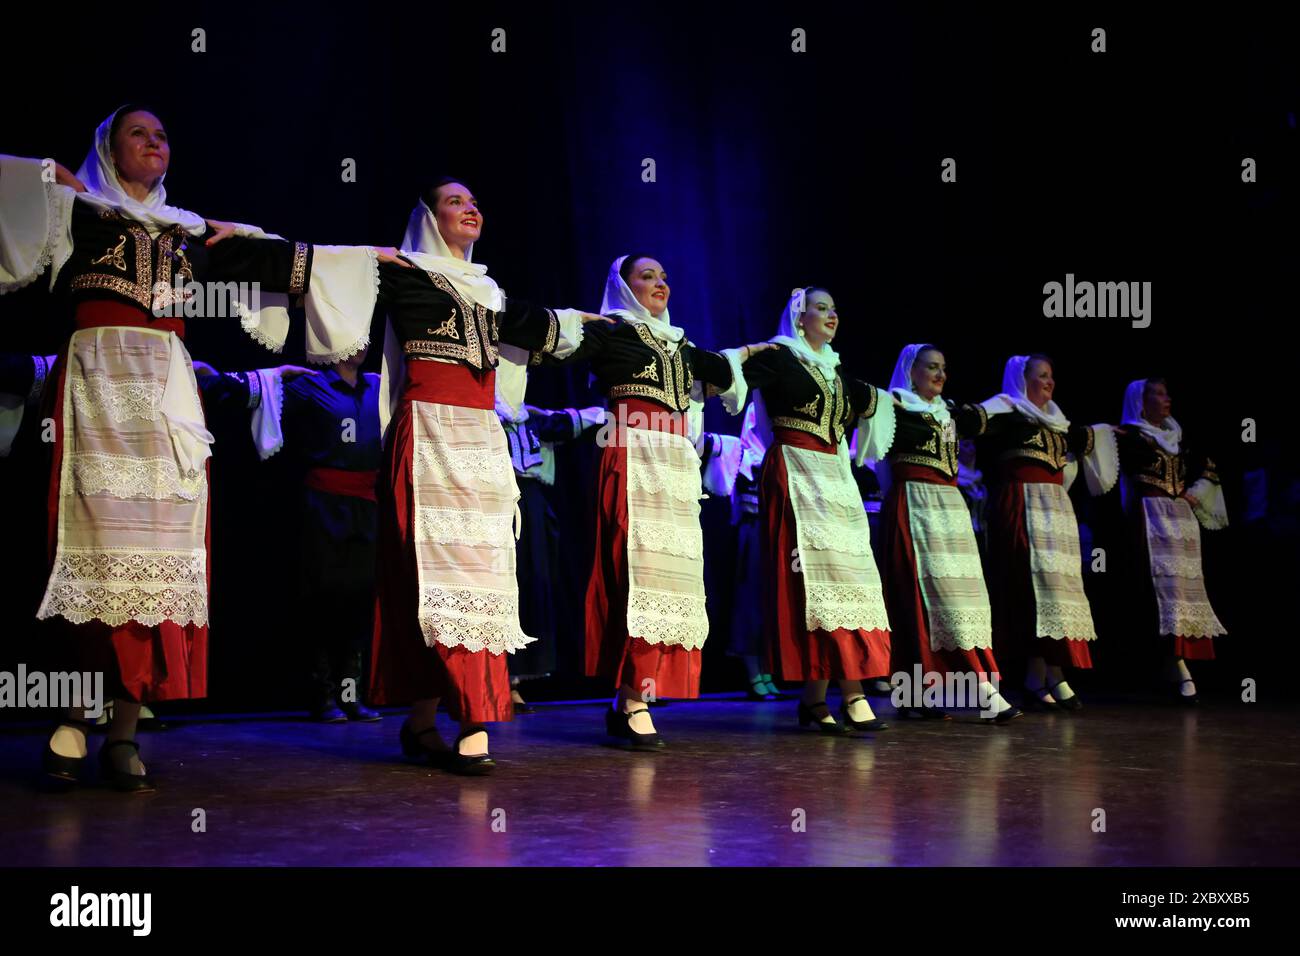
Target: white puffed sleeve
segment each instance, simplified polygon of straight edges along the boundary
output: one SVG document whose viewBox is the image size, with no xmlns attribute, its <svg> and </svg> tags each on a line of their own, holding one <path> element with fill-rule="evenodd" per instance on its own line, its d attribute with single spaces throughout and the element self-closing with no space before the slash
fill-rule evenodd
<svg viewBox="0 0 1300 956">
<path fill-rule="evenodd" d="M 7 293 L 28 285 L 49 266 L 51 289 L 72 250 L 71 222 L 75 191 L 48 178 L 42 160 L 0 155 L 0 293 Z"/>
</svg>

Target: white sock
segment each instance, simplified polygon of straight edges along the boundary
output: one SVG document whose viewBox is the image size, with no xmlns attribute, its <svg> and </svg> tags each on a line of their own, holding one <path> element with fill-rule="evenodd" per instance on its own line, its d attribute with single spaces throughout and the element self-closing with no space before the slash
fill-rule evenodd
<svg viewBox="0 0 1300 956">
<path fill-rule="evenodd" d="M 488 744 L 488 737 L 486 731 L 479 731 L 461 740 L 458 746 L 459 753 L 466 756 L 475 756 L 489 753 Z"/>
<path fill-rule="evenodd" d="M 1167 671 L 1170 675 L 1169 680 L 1178 682 L 1180 696 L 1189 697 L 1196 695 L 1195 683 L 1190 683 L 1192 678 L 1185 660 L 1181 658 L 1173 658 Z"/>
<path fill-rule="evenodd" d="M 62 723 L 55 731 L 50 740 L 50 747 L 57 755 L 73 758 L 84 758 L 87 754 L 87 744 L 85 732 L 82 728 Z"/>
<path fill-rule="evenodd" d="M 1052 694 L 1059 700 L 1067 700 L 1075 696 L 1075 692 L 1070 688 L 1064 677 L 1061 666 L 1047 666 L 1047 676 L 1048 684 L 1052 689 Z"/>
<path fill-rule="evenodd" d="M 858 722 L 862 722 L 875 719 L 874 712 L 866 698 L 861 698 L 848 705 L 848 714 L 851 719 Z"/>
<path fill-rule="evenodd" d="M 1007 710 L 1011 709 L 1011 705 L 1003 698 L 998 690 L 989 681 L 981 681 L 979 685 L 980 700 L 988 703 L 986 710 L 991 710 L 994 715 L 999 714 Z"/>
</svg>

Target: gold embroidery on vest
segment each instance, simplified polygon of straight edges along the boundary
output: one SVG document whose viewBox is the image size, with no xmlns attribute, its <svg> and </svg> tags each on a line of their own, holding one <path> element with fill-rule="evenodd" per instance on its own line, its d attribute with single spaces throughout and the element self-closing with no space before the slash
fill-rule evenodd
<svg viewBox="0 0 1300 956">
<path fill-rule="evenodd" d="M 813 423 L 799 418 L 780 416 L 773 419 L 773 426 L 803 431 L 812 434 L 829 443 L 837 443 L 838 420 L 842 412 L 842 387 L 835 392 L 834 400 L 825 379 L 801 363 L 800 367 L 820 389 L 822 402 L 820 415 L 817 422 Z M 793 410 L 810 415 L 815 414 L 816 399 L 810 404 L 814 410 L 809 412 L 809 405 Z"/>
<path fill-rule="evenodd" d="M 109 249 L 101 257 L 91 260 L 91 265 L 110 265 L 119 270 L 126 272 L 126 265 L 124 252 L 126 240 L 126 236 L 122 233 L 116 246 Z"/>
<path fill-rule="evenodd" d="M 795 411 L 808 416 L 816 416 L 820 398 L 816 396 L 813 400 L 805 405 L 796 407 Z"/>
<path fill-rule="evenodd" d="M 102 289 L 113 292 L 131 300 L 147 311 L 151 308 L 153 299 L 152 279 L 152 242 L 146 230 L 137 224 L 123 221 L 113 210 L 101 210 L 101 217 L 121 222 L 135 244 L 135 276 L 128 278 L 87 272 L 77 276 L 70 282 L 70 288 L 76 290 Z"/>
<path fill-rule="evenodd" d="M 659 378 L 657 368 L 657 360 L 652 359 L 641 372 L 635 373 L 631 376 L 636 379 L 647 379 L 658 382 Z"/>
<path fill-rule="evenodd" d="M 451 356 L 462 360 L 475 369 L 482 369 L 484 360 L 480 347 L 481 337 L 486 337 L 487 333 L 475 319 L 475 310 L 459 293 L 444 276 L 437 272 L 426 270 L 426 274 L 434 286 L 446 294 L 456 305 L 463 320 L 465 343 L 461 345 L 448 342 L 440 343 L 437 348 L 421 346 L 421 352 L 427 351 L 440 356 Z M 489 367 L 495 365 L 495 349 L 489 341 L 483 348 L 488 354 Z"/>
<path fill-rule="evenodd" d="M 456 326 L 456 310 L 453 308 L 450 313 L 449 317 L 435 329 L 426 329 L 426 334 L 433 335 L 445 335 L 459 342 L 460 336 Z"/>
</svg>

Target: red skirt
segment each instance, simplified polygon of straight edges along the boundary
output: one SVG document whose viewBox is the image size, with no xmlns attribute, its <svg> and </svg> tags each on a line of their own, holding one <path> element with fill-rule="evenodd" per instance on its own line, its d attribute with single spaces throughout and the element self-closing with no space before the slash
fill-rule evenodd
<svg viewBox="0 0 1300 956">
<path fill-rule="evenodd" d="M 208 625 L 181 625 L 168 621 L 150 627 L 133 621 L 114 627 L 98 620 L 77 624 L 58 617 L 49 622 L 66 665 L 80 671 L 104 672 L 106 696 L 136 703 L 207 697 Z M 61 497 L 60 480 L 63 450 L 64 379 L 67 373 L 67 350 L 65 346 L 48 378 L 42 398 L 42 417 L 53 420 L 55 430 L 47 502 L 47 565 L 53 573 L 58 537 L 58 510 Z M 143 311 L 121 303 L 104 300 L 81 303 L 75 315 L 77 329 L 116 326 L 145 327 L 173 331 L 183 339 L 184 322 L 173 319 L 147 320 Z M 211 596 L 211 510 L 209 497 L 205 534 L 208 592 Z M 210 478 L 210 461 L 204 465 Z"/>
<path fill-rule="evenodd" d="M 769 670 L 786 680 L 857 680 L 888 676 L 890 664 L 890 632 L 886 630 L 807 630 L 803 581 L 794 569 L 793 554 L 797 548 L 796 519 L 789 492 L 786 465 L 780 449 L 784 445 L 835 455 L 834 447 L 809 434 L 793 430 L 776 429 L 775 442 L 764 458 L 759 484 L 761 496 L 764 624 L 764 642 Z"/>
<path fill-rule="evenodd" d="M 652 686 L 658 696 L 690 700 L 699 696 L 702 652 L 677 645 L 652 644 L 627 632 L 626 616 L 629 586 L 627 562 L 628 517 L 627 502 L 627 449 L 620 444 L 611 443 L 602 448 L 597 468 L 595 551 L 585 602 L 585 668 L 587 676 L 600 677 L 615 687 L 629 686 L 639 693 Z M 626 399 L 627 414 L 642 410 L 653 423 L 665 410 L 654 403 Z M 611 407 L 611 415 L 616 415 L 618 409 Z"/>
<path fill-rule="evenodd" d="M 1092 668 L 1089 641 L 1066 638 L 1040 637 L 1037 633 L 1036 601 L 1030 566 L 1030 546 L 1025 516 L 1024 482 L 1064 483 L 1062 473 L 1027 462 L 1005 472 L 989 497 L 989 537 L 990 559 L 987 578 L 992 608 L 994 640 L 1003 650 L 1012 649 L 1030 657 L 1042 657 L 1048 665 Z"/>
<path fill-rule="evenodd" d="M 377 566 L 375 620 L 371 651 L 369 701 L 376 706 L 399 705 L 435 698 L 443 699 L 453 719 L 469 723 L 512 720 L 513 712 L 506 655 L 426 643 L 419 621 L 420 592 L 414 533 L 414 428 L 411 401 L 416 400 L 486 409 L 494 408 L 494 373 L 479 376 L 467 367 L 427 361 L 408 361 L 406 388 L 389 428 L 378 492 Z"/>
<path fill-rule="evenodd" d="M 896 464 L 891 467 L 892 483 L 881 507 L 885 598 L 893 634 L 893 664 L 895 671 L 910 672 L 915 664 L 920 663 L 924 671 L 940 674 L 974 672 L 985 680 L 988 674 L 1000 679 L 999 669 L 991 648 L 935 650 L 931 648 L 926 612 L 917 574 L 915 547 L 911 534 L 905 482 L 915 481 L 954 485 L 956 480 L 946 480 L 937 472 L 925 466 Z"/>
<path fill-rule="evenodd" d="M 1146 608 L 1152 619 L 1158 620 L 1157 601 L 1151 578 L 1150 558 L 1141 498 L 1148 496 L 1163 496 L 1162 492 L 1150 486 L 1134 482 L 1130 486 L 1137 495 L 1132 501 L 1128 518 L 1130 541 L 1130 553 L 1136 556 L 1137 591 L 1139 595 L 1138 605 Z M 1159 638 L 1166 644 L 1169 653 L 1175 657 L 1190 660 L 1215 660 L 1213 637 L 1160 634 Z"/>
</svg>

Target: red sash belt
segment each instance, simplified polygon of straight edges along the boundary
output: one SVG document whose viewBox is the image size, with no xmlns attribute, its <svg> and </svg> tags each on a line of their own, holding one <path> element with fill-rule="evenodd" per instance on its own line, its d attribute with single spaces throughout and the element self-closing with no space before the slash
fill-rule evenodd
<svg viewBox="0 0 1300 956">
<path fill-rule="evenodd" d="M 122 326 L 146 328 L 175 333 L 183 339 L 185 330 L 184 321 L 176 318 L 156 318 L 138 307 L 107 299 L 80 302 L 76 307 L 74 319 L 78 330 L 105 327 Z"/>
<path fill-rule="evenodd" d="M 305 485 L 315 491 L 331 494 L 365 499 L 373 502 L 377 500 L 376 489 L 378 474 L 377 470 L 357 471 L 323 467 L 309 469 L 305 478 Z"/>
<path fill-rule="evenodd" d="M 614 423 L 636 428 L 672 433 L 685 437 L 688 430 L 687 413 L 674 411 L 656 402 L 631 397 L 615 399 L 609 406 L 609 416 Z"/>
<path fill-rule="evenodd" d="M 811 450 L 833 455 L 837 453 L 838 449 L 836 445 L 830 443 L 813 434 L 796 429 L 774 428 L 773 433 L 774 443 L 806 450 Z"/>
<path fill-rule="evenodd" d="M 465 365 L 418 359 L 407 360 L 405 368 L 406 378 L 402 398 L 438 404 L 491 410 L 495 408 L 495 370 L 477 371 Z"/>
</svg>

